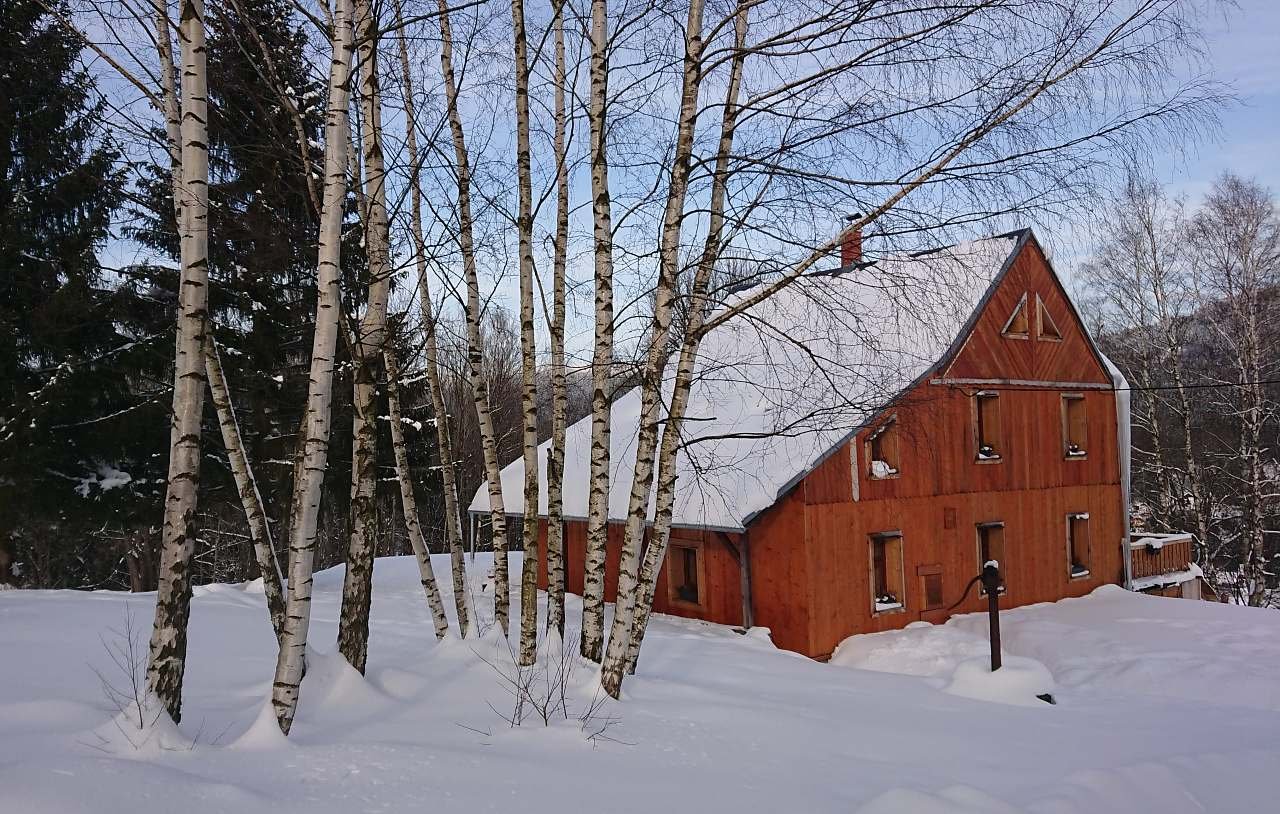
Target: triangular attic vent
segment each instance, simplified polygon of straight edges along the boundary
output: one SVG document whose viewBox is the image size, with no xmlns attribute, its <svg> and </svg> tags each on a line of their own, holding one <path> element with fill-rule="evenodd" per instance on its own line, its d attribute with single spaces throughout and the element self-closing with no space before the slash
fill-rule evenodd
<svg viewBox="0 0 1280 814">
<path fill-rule="evenodd" d="M 1037 306 L 1037 338 L 1044 340 L 1058 341 L 1062 339 L 1062 335 L 1056 324 L 1053 320 L 1038 293 L 1036 300 Z"/>
<path fill-rule="evenodd" d="M 1021 338 L 1029 338 L 1029 321 L 1027 313 L 1027 295 L 1025 292 L 1002 329 L 1001 334 L 1006 337 Z"/>
</svg>

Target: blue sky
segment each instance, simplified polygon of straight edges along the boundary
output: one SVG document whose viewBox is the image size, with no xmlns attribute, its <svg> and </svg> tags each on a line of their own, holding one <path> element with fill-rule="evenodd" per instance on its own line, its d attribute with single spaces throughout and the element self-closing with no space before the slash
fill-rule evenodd
<svg viewBox="0 0 1280 814">
<path fill-rule="evenodd" d="M 1220 15 L 1206 26 L 1211 70 L 1217 79 L 1230 84 L 1240 100 L 1223 112 L 1221 133 L 1216 141 L 1204 144 L 1186 157 L 1170 157 L 1156 163 L 1163 180 L 1195 201 L 1224 170 L 1255 178 L 1280 194 L 1280 18 L 1280 0 L 1238 0 L 1238 7 L 1223 19 Z"/>
</svg>

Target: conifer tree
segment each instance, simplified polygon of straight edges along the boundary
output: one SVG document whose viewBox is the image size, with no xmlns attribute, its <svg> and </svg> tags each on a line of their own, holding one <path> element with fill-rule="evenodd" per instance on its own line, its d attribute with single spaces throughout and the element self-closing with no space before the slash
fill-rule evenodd
<svg viewBox="0 0 1280 814">
<path fill-rule="evenodd" d="M 0 238 L 0 376 L 0 506 L 24 506 L 23 516 L 0 511 L 0 583 L 17 582 L 24 575 L 34 526 L 85 519 L 100 522 L 129 514 L 146 461 L 125 459 L 130 453 L 122 441 L 133 433 L 102 432 L 103 426 L 85 423 L 134 405 L 149 406 L 139 378 L 118 375 L 126 359 L 145 356 L 136 319 L 147 316 L 128 287 L 113 292 L 96 256 L 108 236 L 111 217 L 119 203 L 122 180 L 117 151 L 104 132 L 105 104 L 79 58 L 81 44 L 35 0 L 0 3 Z M 97 575 L 99 563 L 88 563 L 76 576 Z M 113 430 L 136 418 L 136 412 L 122 415 Z M 147 418 L 154 423 L 163 410 L 152 405 Z"/>
</svg>

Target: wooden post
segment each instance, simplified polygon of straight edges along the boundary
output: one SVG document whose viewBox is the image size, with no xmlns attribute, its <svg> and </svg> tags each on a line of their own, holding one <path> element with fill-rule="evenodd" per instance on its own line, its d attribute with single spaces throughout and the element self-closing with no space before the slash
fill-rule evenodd
<svg viewBox="0 0 1280 814">
<path fill-rule="evenodd" d="M 742 627 L 746 630 L 754 626 L 754 618 L 752 604 L 751 577 L 748 533 L 744 531 L 740 537 L 740 552 L 739 556 L 741 597 L 742 601 Z"/>
</svg>

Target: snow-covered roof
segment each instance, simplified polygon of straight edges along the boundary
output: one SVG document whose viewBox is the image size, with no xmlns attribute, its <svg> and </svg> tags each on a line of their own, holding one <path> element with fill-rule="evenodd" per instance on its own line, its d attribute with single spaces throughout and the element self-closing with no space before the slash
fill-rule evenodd
<svg viewBox="0 0 1280 814">
<path fill-rule="evenodd" d="M 1031 232 L 1026 230 L 918 255 L 901 256 L 805 277 L 709 333 L 703 341 L 685 420 L 686 445 L 677 462 L 677 493 L 673 522 L 677 525 L 739 530 L 884 409 L 894 398 L 933 370 L 967 333 L 989 295 Z M 610 520 L 626 519 L 640 412 L 640 391 L 636 388 L 616 399 L 612 407 Z M 587 513 L 591 421 L 589 416 L 567 428 L 563 510 L 566 518 L 584 518 Z M 523 514 L 523 461 L 518 459 L 502 470 L 503 497 L 508 514 Z M 546 463 L 549 444 L 539 446 L 540 514 L 547 513 Z M 470 504 L 470 512 L 489 511 L 487 488 L 481 485 Z M 667 392 L 675 369 L 668 367 Z"/>
</svg>

